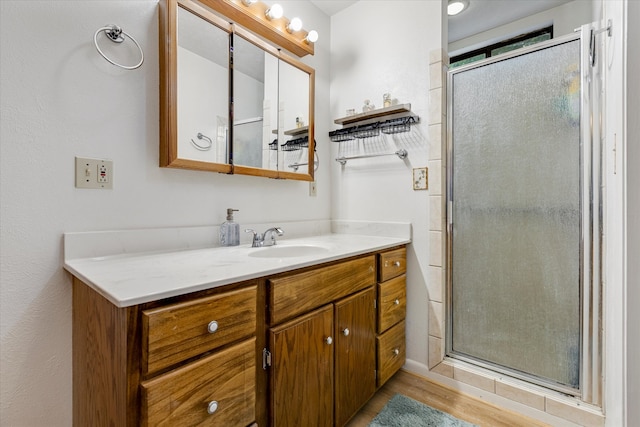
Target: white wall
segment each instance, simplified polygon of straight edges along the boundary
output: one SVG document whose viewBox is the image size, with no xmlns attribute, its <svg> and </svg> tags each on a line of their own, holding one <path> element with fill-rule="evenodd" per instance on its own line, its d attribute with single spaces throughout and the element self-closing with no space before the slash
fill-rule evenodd
<svg viewBox="0 0 640 427">
<path fill-rule="evenodd" d="M 316 116 L 320 162 L 317 197 L 308 197 L 308 183 L 158 168 L 158 21 L 156 0 L 28 1 L 1 0 L 0 5 L 0 89 L 1 93 L 0 174 L 0 279 L 1 353 L 0 426 L 66 426 L 71 424 L 71 279 L 62 268 L 62 233 L 69 231 L 100 230 L 219 224 L 224 221 L 226 207 L 239 208 L 236 219 L 239 223 L 326 219 L 330 217 L 329 145 L 325 136 L 329 130 L 329 19 L 307 2 L 295 2 L 295 13 L 320 33 L 315 57 L 303 59 L 316 69 Z M 145 62 L 139 70 L 124 71 L 106 62 L 93 47 L 93 32 L 108 23 L 118 24 L 137 39 L 145 51 Z M 82 190 L 74 188 L 74 159 L 76 155 L 114 160 L 114 190 Z"/>
<path fill-rule="evenodd" d="M 628 402 L 640 402 L 640 366 L 637 362 L 637 358 L 640 353 L 640 332 L 637 327 L 640 323 L 640 311 L 637 306 L 640 301 L 640 244 L 640 171 L 640 123 L 637 119 L 640 115 L 640 57 L 640 28 L 637 24 L 640 20 L 640 2 L 627 2 L 628 7 L 627 24 L 627 52 L 628 56 L 627 73 L 627 115 L 626 190 L 627 203 L 626 210 L 627 235 L 626 274 L 627 284 L 626 307 L 626 332 L 627 342 L 626 357 Z M 630 403 L 627 407 L 627 419 L 628 427 L 640 422 L 640 405 Z"/>
<path fill-rule="evenodd" d="M 412 168 L 428 166 L 427 135 L 429 83 L 429 51 L 442 48 L 441 25 L 441 3 L 434 1 L 369 1 L 363 0 L 333 16 L 331 22 L 331 119 L 345 117 L 347 109 L 354 108 L 360 113 L 364 99 L 369 99 L 378 107 L 382 107 L 382 95 L 388 92 L 401 103 L 411 103 L 412 111 L 420 117 L 421 124 L 413 128 L 408 144 L 400 143 L 410 153 L 404 161 L 395 156 L 347 161 L 345 167 L 332 161 L 332 218 L 346 220 L 402 221 L 412 222 L 413 242 L 409 247 L 407 266 L 407 358 L 427 364 L 427 310 L 428 298 L 426 284 L 428 272 L 428 201 L 429 191 L 414 191 L 412 185 Z M 332 157 L 337 157 L 338 143 L 332 142 Z M 394 141 L 387 139 L 393 149 Z"/>
<path fill-rule="evenodd" d="M 603 232 L 604 236 L 603 291 L 604 306 L 603 310 L 604 364 L 605 387 L 604 392 L 604 406 L 607 426 L 615 427 L 624 425 L 626 408 L 638 404 L 626 399 L 625 383 L 627 377 L 625 344 L 626 340 L 625 295 L 628 287 L 625 280 L 624 261 L 626 241 L 628 236 L 624 221 L 625 215 L 625 177 L 626 173 L 625 156 L 625 117 L 626 109 L 624 92 L 626 88 L 625 81 L 626 72 L 624 58 L 626 24 L 625 15 L 625 1 L 617 0 L 610 1 L 606 0 L 602 2 L 602 23 L 612 21 L 612 37 L 608 37 L 605 33 L 601 36 L 604 49 L 600 59 L 604 61 L 604 110 L 603 171 Z M 640 420 L 627 420 L 630 427 L 638 424 Z M 637 356 L 634 356 L 628 363 L 635 363 Z M 630 121 L 635 119 L 629 115 Z"/>
</svg>

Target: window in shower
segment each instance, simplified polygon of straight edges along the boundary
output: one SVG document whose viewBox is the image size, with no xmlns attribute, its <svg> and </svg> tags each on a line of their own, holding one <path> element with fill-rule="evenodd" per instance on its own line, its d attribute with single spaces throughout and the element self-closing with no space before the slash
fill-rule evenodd
<svg viewBox="0 0 640 427">
<path fill-rule="evenodd" d="M 472 51 L 461 54 L 451 58 L 449 68 L 451 69 L 474 62 L 491 57 L 517 49 L 545 41 L 553 38 L 553 25 L 539 30 L 531 32 L 477 49 Z"/>
<path fill-rule="evenodd" d="M 448 355 L 571 394 L 578 394 L 581 386 L 582 338 L 582 263 L 584 252 L 582 244 L 583 216 L 581 122 L 580 118 L 581 100 L 580 39 L 574 39 L 562 42 L 545 43 L 543 47 L 500 60 L 484 61 L 477 66 L 449 72 L 450 110 L 448 161 L 448 289 L 449 309 L 447 347 Z"/>
</svg>

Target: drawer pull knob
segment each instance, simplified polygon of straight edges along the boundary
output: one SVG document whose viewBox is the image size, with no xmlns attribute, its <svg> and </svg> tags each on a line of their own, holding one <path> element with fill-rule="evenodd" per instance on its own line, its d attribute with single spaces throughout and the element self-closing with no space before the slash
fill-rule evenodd
<svg viewBox="0 0 640 427">
<path fill-rule="evenodd" d="M 400 303 L 399 299 L 395 299 L 394 302 L 395 305 L 399 305 Z"/>
<path fill-rule="evenodd" d="M 216 321 L 211 321 L 208 325 L 208 332 L 211 333 L 215 333 L 218 329 L 218 322 Z"/>
<path fill-rule="evenodd" d="M 211 401 L 208 405 L 208 406 L 207 410 L 209 414 L 213 414 L 217 411 L 218 407 L 218 402 L 216 401 Z"/>
<path fill-rule="evenodd" d="M 398 356 L 399 354 L 399 349 L 397 348 L 393 350 L 393 354 L 394 356 Z"/>
<path fill-rule="evenodd" d="M 344 336 L 348 336 L 350 334 L 350 330 L 347 328 L 345 328 L 342 332 Z"/>
<path fill-rule="evenodd" d="M 325 340 L 326 344 L 331 345 L 333 341 L 333 340 L 331 336 L 327 337 Z"/>
<path fill-rule="evenodd" d="M 393 266 L 398 267 L 400 267 L 401 264 L 400 261 L 395 261 L 393 264 Z"/>
</svg>

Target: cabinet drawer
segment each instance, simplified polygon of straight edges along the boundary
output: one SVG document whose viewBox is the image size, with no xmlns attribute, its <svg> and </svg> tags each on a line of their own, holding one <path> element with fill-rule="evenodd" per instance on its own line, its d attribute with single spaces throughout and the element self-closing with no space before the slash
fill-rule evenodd
<svg viewBox="0 0 640 427">
<path fill-rule="evenodd" d="M 377 382 L 378 388 L 382 385 L 395 373 L 404 365 L 406 357 L 405 330 L 405 321 L 402 321 L 383 334 L 376 338 L 377 342 L 378 369 Z"/>
<path fill-rule="evenodd" d="M 311 270 L 301 273 L 270 280 L 270 321 L 272 325 L 306 312 L 375 284 L 375 254 L 361 258 Z"/>
<path fill-rule="evenodd" d="M 256 360 L 255 337 L 243 342 L 141 384 L 142 426 L 165 426 L 178 425 L 182 426 L 209 425 L 231 426 L 236 425 L 248 425 L 255 420 L 255 388 Z"/>
<path fill-rule="evenodd" d="M 406 272 L 406 248 L 405 247 L 394 250 L 385 252 L 379 255 L 379 281 L 383 282 L 403 274 Z"/>
<path fill-rule="evenodd" d="M 143 371 L 148 374 L 154 373 L 194 356 L 255 334 L 256 329 L 257 285 L 243 289 L 224 293 L 195 300 L 143 311 L 142 316 L 142 363 Z"/>
<path fill-rule="evenodd" d="M 406 275 L 402 275 L 385 282 L 378 284 L 378 322 L 377 327 L 380 334 L 406 317 Z"/>
</svg>

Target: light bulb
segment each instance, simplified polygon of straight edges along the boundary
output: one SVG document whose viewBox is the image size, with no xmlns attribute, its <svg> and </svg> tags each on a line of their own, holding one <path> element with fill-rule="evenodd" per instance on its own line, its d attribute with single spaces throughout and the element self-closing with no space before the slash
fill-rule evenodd
<svg viewBox="0 0 640 427">
<path fill-rule="evenodd" d="M 296 17 L 292 18 L 287 26 L 287 31 L 291 33 L 293 32 L 300 31 L 302 28 L 302 20 L 299 18 Z"/>
<path fill-rule="evenodd" d="M 460 0 L 450 0 L 448 4 L 447 12 L 449 16 L 453 16 L 458 14 L 460 13 L 468 7 L 468 1 Z"/>
<path fill-rule="evenodd" d="M 282 6 L 276 3 L 277 4 L 273 4 L 270 8 L 266 10 L 265 14 L 267 18 L 271 20 L 274 19 L 278 19 L 282 17 L 283 15 L 283 10 Z"/>
<path fill-rule="evenodd" d="M 318 39 L 318 32 L 314 30 L 311 30 L 307 35 L 304 40 L 308 43 L 315 43 Z"/>
</svg>

